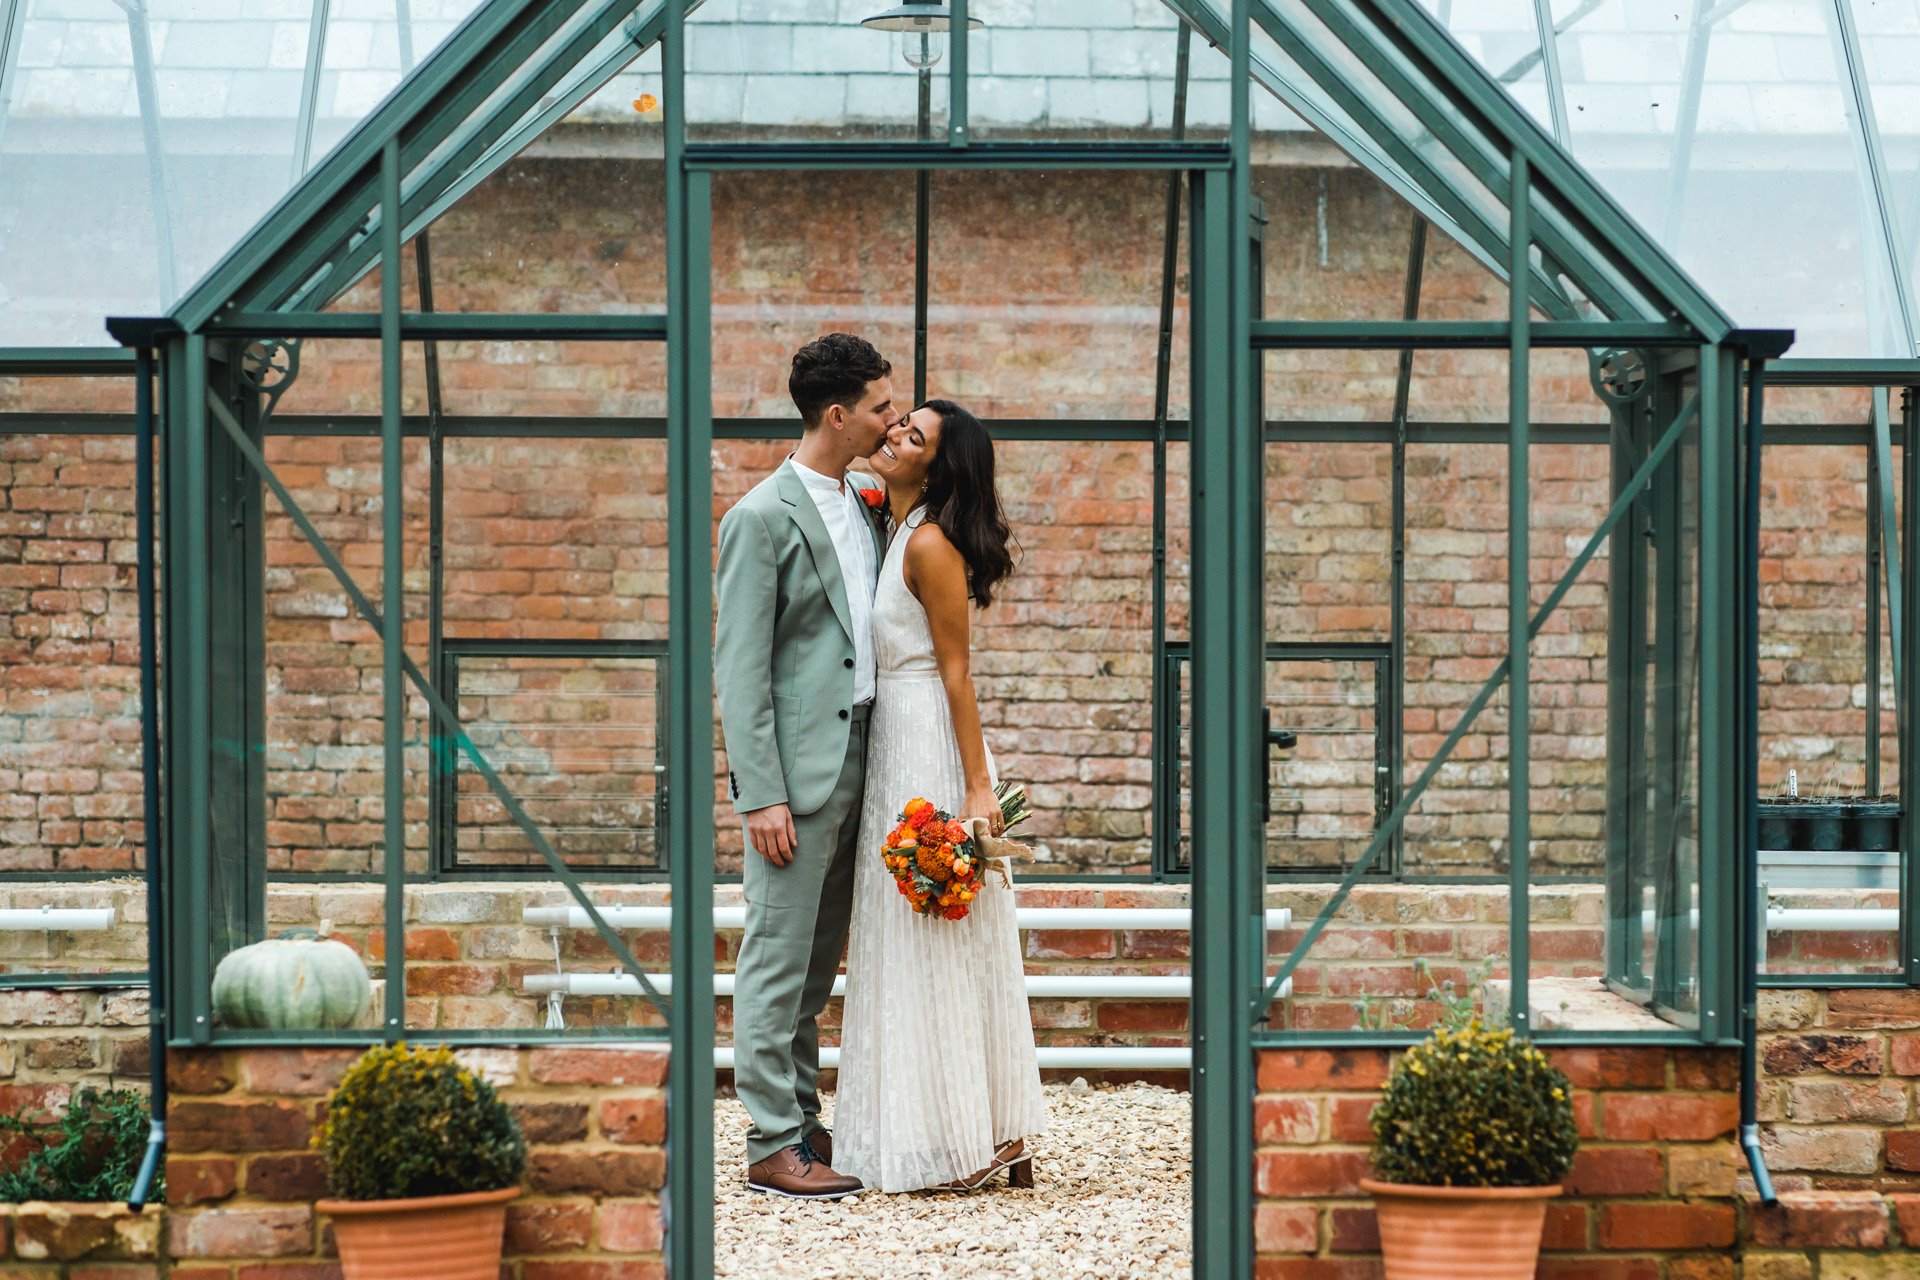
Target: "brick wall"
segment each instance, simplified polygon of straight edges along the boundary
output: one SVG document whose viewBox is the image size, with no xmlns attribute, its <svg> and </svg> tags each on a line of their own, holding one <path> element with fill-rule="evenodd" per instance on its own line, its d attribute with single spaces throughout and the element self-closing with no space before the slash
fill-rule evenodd
<svg viewBox="0 0 1920 1280">
<path fill-rule="evenodd" d="M 326 1194 L 325 1160 L 308 1146 L 313 1127 L 324 1114 L 324 1097 L 359 1053 L 354 1050 L 250 1049 L 243 1051 L 172 1051 L 170 1058 L 167 1248 L 176 1280 L 317 1280 L 338 1275 L 328 1222 L 312 1203 Z M 649 1046 L 473 1049 L 460 1051 L 461 1060 L 490 1080 L 516 1112 L 529 1147 L 524 1194 L 508 1206 L 505 1274 L 517 1280 L 648 1280 L 662 1275 L 659 1192 L 665 1181 L 665 1051 Z"/>
<path fill-rule="evenodd" d="M 155 1280 L 167 1274 L 162 1234 L 166 1214 L 161 1206 L 151 1206 L 136 1215 L 121 1203 L 101 1204 L 31 1202 L 18 1205 L 0 1205 L 0 1274 L 11 1280 Z"/>
<path fill-rule="evenodd" d="M 1151 450 L 1147 444 L 1004 444 L 1001 481 L 1024 554 L 1022 571 L 980 626 L 976 663 L 985 720 L 1004 771 L 1033 785 L 1038 842 L 1059 869 L 1141 869 L 1151 850 Z M 113 872 L 138 867 L 139 831 L 129 441 L 42 435 L 0 439 L 0 707 L 0 870 Z M 1165 189 L 1154 175 L 951 174 L 936 179 L 929 383 L 994 418 L 1149 417 Z M 663 639 L 666 631 L 664 450 L 661 443 L 503 440 L 457 440 L 447 447 L 446 633 L 458 638 Z M 715 185 L 715 411 L 788 417 L 782 374 L 792 348 L 832 325 L 865 331 L 906 365 L 911 347 L 911 211 L 832 176 L 724 175 Z M 1763 593 L 1764 786 L 1796 767 L 1809 790 L 1864 787 L 1865 449 L 1782 448 L 1770 454 Z M 277 870 L 363 872 L 380 865 L 379 649 L 289 520 L 268 501 L 269 865 Z M 664 199 L 657 166 L 618 160 L 525 159 L 484 185 L 435 227 L 437 305 L 449 310 L 645 308 L 662 302 Z M 1498 446 L 1413 446 L 1408 455 L 1407 767 L 1421 767 L 1504 649 L 1505 455 Z M 1386 641 L 1391 471 L 1387 446 L 1272 445 L 1266 565 L 1270 639 Z M 649 694 L 604 686 L 565 709 L 473 699 L 472 715 L 506 714 L 514 778 L 545 822 L 588 829 L 569 851 L 586 863 L 654 858 Z M 1395 316 L 1400 309 L 1407 214 L 1383 187 L 1355 169 L 1272 167 L 1256 175 L 1267 208 L 1266 309 L 1272 317 Z M 1535 864 L 1543 872 L 1597 870 L 1603 805 L 1605 557 L 1600 558 L 1535 645 Z M 664 361 L 657 343 L 442 343 L 439 350 L 448 413 L 616 418 L 664 412 Z M 1371 815 L 1371 728 L 1346 695 L 1378 696 L 1345 669 L 1318 685 L 1300 669 L 1286 684 L 1303 724 L 1344 723 L 1275 768 L 1282 815 L 1269 834 L 1276 862 L 1351 857 Z M 1410 823 L 1409 860 L 1421 871 L 1489 871 L 1505 864 L 1504 710 L 1491 706 Z M 376 441 L 273 437 L 268 457 L 370 593 L 380 589 Z M 1289 352 L 1265 358 L 1268 416 L 1303 421 L 1385 419 L 1392 409 L 1394 353 Z M 1543 444 L 1533 463 L 1536 595 L 1566 565 L 1606 504 L 1605 449 Z M 1506 401 L 1503 354 L 1453 351 L 1419 356 L 1410 411 L 1416 421 L 1499 421 Z M 282 413 L 375 412 L 376 343 L 310 342 Z M 1504 314 L 1504 290 L 1461 251 L 1436 239 L 1428 256 L 1423 316 L 1472 319 Z M 127 410 L 125 382 L 0 379 L 0 409 Z M 1533 397 L 1541 421 L 1596 421 L 1581 353 L 1539 352 Z M 426 646 L 426 452 L 407 447 L 409 645 Z M 715 450 L 715 515 L 779 461 L 780 443 L 723 442 Z M 1170 449 L 1169 635 L 1185 636 L 1185 450 Z M 1859 393 L 1779 391 L 1770 419 L 1863 421 Z M 472 796 L 464 855 L 514 863 L 526 852 Z M 426 861 L 426 756 L 411 754 L 407 842 L 413 866 Z M 717 805 L 723 871 L 738 868 L 739 835 L 725 803 Z M 587 722 L 601 726 L 594 750 L 560 752 L 550 740 Z M 425 412 L 423 363 L 408 353 L 407 410 Z M 1176 341 L 1174 415 L 1185 413 L 1185 344 Z M 378 284 L 370 278 L 342 305 L 371 306 Z M 641 762 L 609 772 L 595 755 Z"/>
<path fill-rule="evenodd" d="M 1920 1027 L 1912 992 L 1860 1005 L 1864 992 L 1835 992 L 1838 1008 L 1821 1012 L 1835 1026 L 1873 1029 L 1860 1036 L 1769 1036 L 1763 1090 L 1769 1101 L 1762 1137 L 1781 1202 L 1772 1208 L 1759 1204 L 1735 1141 L 1738 1116 L 1738 1051 L 1632 1048 L 1552 1050 L 1550 1055 L 1575 1084 L 1575 1106 L 1582 1142 L 1563 1197 L 1549 1208 L 1540 1280 L 1890 1280 L 1911 1275 L 1920 1239 L 1920 1193 L 1903 1155 L 1920 1061 L 1909 1053 L 1895 1066 L 1887 1043 L 1903 1043 L 1894 1027 Z M 1381 1273 L 1372 1204 L 1357 1182 L 1368 1170 L 1369 1118 L 1392 1062 L 1385 1050 L 1267 1050 L 1260 1053 L 1255 1115 L 1258 1276 L 1263 1280 L 1377 1280 Z M 1768 992 L 1769 1024 L 1815 1014 L 1819 992 Z M 1809 1124 L 1792 1124 L 1785 1113 L 1797 1102 Z"/>
</svg>

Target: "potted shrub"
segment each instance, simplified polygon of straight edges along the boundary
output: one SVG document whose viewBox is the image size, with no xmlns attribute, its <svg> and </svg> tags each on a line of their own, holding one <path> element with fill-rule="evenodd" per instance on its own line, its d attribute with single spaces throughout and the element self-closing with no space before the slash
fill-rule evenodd
<svg viewBox="0 0 1920 1280">
<path fill-rule="evenodd" d="M 1437 1280 L 1471 1276 L 1476 1280 L 1533 1280 L 1548 1200 L 1561 1192 L 1560 1182 L 1571 1166 L 1578 1142 L 1568 1079 L 1537 1049 L 1508 1030 L 1488 1031 L 1475 1021 L 1458 1028 L 1441 1027 L 1399 1059 L 1373 1118 L 1375 1177 L 1361 1180 L 1377 1208 L 1386 1280 Z"/>
<path fill-rule="evenodd" d="M 447 1048 L 413 1048 L 404 1044 L 370 1049 L 346 1074 L 329 1098 L 327 1116 L 314 1135 L 314 1145 L 326 1154 L 333 1198 L 319 1201 L 316 1207 L 332 1218 L 338 1249 L 347 1280 L 498 1280 L 507 1202 L 517 1195 L 526 1160 L 525 1144 L 514 1117 L 488 1082 L 459 1064 Z"/>
</svg>

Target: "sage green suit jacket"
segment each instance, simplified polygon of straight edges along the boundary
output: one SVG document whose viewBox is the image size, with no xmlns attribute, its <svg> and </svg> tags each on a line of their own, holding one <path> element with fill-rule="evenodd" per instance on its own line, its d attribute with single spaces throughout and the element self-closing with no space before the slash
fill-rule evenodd
<svg viewBox="0 0 1920 1280">
<path fill-rule="evenodd" d="M 813 500 L 789 460 L 742 498 L 724 515 L 719 528 L 714 674 L 730 768 L 730 791 L 736 812 L 743 814 L 784 801 L 796 815 L 814 812 L 827 803 L 843 766 L 849 739 L 855 664 L 851 614 L 838 556 Z M 868 520 L 877 566 L 884 558 L 884 544 L 877 520 Z M 879 487 L 873 479 L 849 472 L 848 481 L 858 488 Z M 871 596 L 875 583 L 853 585 Z"/>
</svg>

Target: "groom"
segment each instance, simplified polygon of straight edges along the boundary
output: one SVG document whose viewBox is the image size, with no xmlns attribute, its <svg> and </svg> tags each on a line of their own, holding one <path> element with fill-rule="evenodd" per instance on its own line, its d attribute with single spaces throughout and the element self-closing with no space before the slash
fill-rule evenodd
<svg viewBox="0 0 1920 1280">
<path fill-rule="evenodd" d="M 803 1198 L 839 1198 L 862 1190 L 860 1181 L 833 1172 L 831 1135 L 819 1125 L 817 1018 L 828 1000 L 847 939 L 865 768 L 867 721 L 876 679 L 869 619 L 882 548 L 878 528 L 846 468 L 874 452 L 899 416 L 893 405 L 889 362 L 859 337 L 834 332 L 802 347 L 792 358 L 788 389 L 805 427 L 796 452 L 728 511 L 720 523 L 714 670 L 729 761 L 731 796 L 750 845 L 744 865 L 745 931 L 737 961 L 733 1009 L 736 1088 L 754 1123 L 748 1138 L 749 1188 Z"/>
</svg>

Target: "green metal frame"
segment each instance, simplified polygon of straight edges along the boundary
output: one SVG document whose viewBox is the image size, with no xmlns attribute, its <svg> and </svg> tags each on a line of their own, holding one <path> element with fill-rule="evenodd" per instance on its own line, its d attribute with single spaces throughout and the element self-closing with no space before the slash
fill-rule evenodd
<svg viewBox="0 0 1920 1280">
<path fill-rule="evenodd" d="M 400 848 L 405 681 L 411 681 L 631 972 L 646 977 L 402 646 L 401 443 L 416 430 L 400 413 L 402 343 L 468 337 L 665 341 L 668 363 L 669 620 L 666 757 L 671 777 L 707 777 L 712 758 L 710 334 L 712 174 L 739 170 L 1130 169 L 1185 175 L 1190 203 L 1192 552 L 1195 1275 L 1237 1279 L 1251 1273 L 1253 1051 L 1264 1044 L 1395 1044 L 1395 1036 L 1263 1032 L 1266 1005 L 1262 795 L 1264 425 L 1258 401 L 1260 351 L 1294 346 L 1506 349 L 1510 359 L 1511 559 L 1510 653 L 1452 737 L 1508 682 L 1512 706 L 1511 847 L 1527 846 L 1527 641 L 1635 504 L 1685 430 L 1698 435 L 1700 558 L 1730 564 L 1735 550 L 1737 388 L 1748 355 L 1779 355 L 1780 335 L 1739 331 L 1413 0 L 1176 3 L 1193 27 L 1228 50 L 1232 119 L 1225 143 L 976 143 L 969 137 L 966 5 L 958 2 L 944 143 L 688 145 L 684 112 L 686 4 L 619 0 L 490 0 L 428 58 L 172 311 L 159 349 L 167 395 L 168 749 L 170 833 L 179 893 L 167 1001 L 174 1043 L 361 1042 L 404 1035 L 404 982 L 389 982 L 386 1027 L 334 1037 L 239 1034 L 209 1025 L 208 978 L 217 926 L 234 936 L 252 891 L 221 886 L 220 867 L 250 819 L 247 765 L 222 760 L 222 735 L 248 723 L 261 670 L 234 610 L 258 607 L 247 551 L 269 488 L 383 640 L 389 850 Z M 623 29 L 636 46 L 657 30 L 665 79 L 668 281 L 665 317 L 450 316 L 403 310 L 399 280 L 405 239 L 528 128 L 544 93 L 571 93 L 610 63 L 601 42 Z M 1253 265 L 1250 141 L 1255 27 L 1293 60 L 1299 95 L 1345 113 L 1337 127 L 1369 136 L 1357 150 L 1441 217 L 1481 210 L 1465 242 L 1513 282 L 1504 323 L 1260 321 Z M 1680 352 L 1661 376 L 1671 390 L 1694 369 L 1687 405 L 1618 490 L 1614 509 L 1542 608 L 1533 607 L 1526 582 L 1528 363 L 1533 347 L 1629 345 Z M 250 336 L 377 336 L 382 348 L 383 593 L 378 607 L 347 574 L 260 454 L 263 406 L 235 386 L 232 355 Z M 662 1002 L 671 1057 L 666 1208 L 669 1274 L 702 1277 L 712 1265 L 712 860 L 672 858 L 674 998 Z M 1731 911 L 1716 894 L 1700 901 L 1698 1026 L 1642 1035 L 1541 1036 L 1557 1043 L 1727 1043 L 1735 1020 Z M 1701 881 L 1716 885 L 1739 864 L 1732 745 L 1704 734 L 1698 762 Z M 1515 1024 L 1526 1026 L 1527 857 L 1510 858 Z M 1737 665 L 1708 645 L 1701 658 L 1700 718 L 1725 712 L 1740 690 Z M 1733 634 L 1734 586 L 1701 574 L 1697 628 L 1707 638 Z M 669 808 L 669 848 L 711 848 L 711 806 L 679 803 Z M 357 317 L 324 311 L 355 277 L 381 266 L 380 311 Z M 389 953 L 402 955 L 404 859 L 387 864 Z M 1439 764 L 1399 798 L 1367 861 L 1378 855 Z M 1369 104 L 1393 103 L 1425 133 L 1417 149 Z M 1328 924 L 1359 865 L 1281 970 L 1289 973 Z M 546 1039 L 517 1031 L 449 1036 L 478 1043 Z M 1162 411 L 1142 439 L 1159 444 L 1174 434 Z M 1677 1014 L 1686 973 L 1676 969 L 1665 993 Z M 240 689 L 220 687 L 221 662 L 238 663 Z M 450 425 L 435 412 L 423 430 L 437 440 Z M 1387 439 L 1412 436 L 1402 408 Z"/>
</svg>

